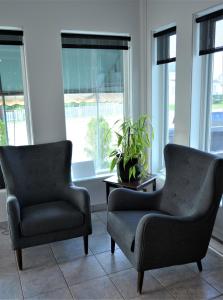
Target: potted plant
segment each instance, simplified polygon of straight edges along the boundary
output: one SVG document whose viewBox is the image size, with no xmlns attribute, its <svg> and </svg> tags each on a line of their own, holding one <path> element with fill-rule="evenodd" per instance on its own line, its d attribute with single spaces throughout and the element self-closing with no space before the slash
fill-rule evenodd
<svg viewBox="0 0 223 300">
<path fill-rule="evenodd" d="M 139 119 L 135 121 L 128 119 L 122 122 L 119 126 L 119 130 L 115 132 L 117 138 L 116 149 L 111 152 L 110 156 L 112 159 L 110 167 L 111 171 L 117 166 L 117 173 L 119 178 L 123 181 L 136 181 L 145 176 L 149 167 L 147 163 L 148 159 L 148 150 L 151 146 L 151 142 L 153 138 L 153 130 L 151 125 L 148 121 L 148 116 L 144 115 L 139 117 Z M 120 123 L 117 120 L 115 124 Z"/>
</svg>

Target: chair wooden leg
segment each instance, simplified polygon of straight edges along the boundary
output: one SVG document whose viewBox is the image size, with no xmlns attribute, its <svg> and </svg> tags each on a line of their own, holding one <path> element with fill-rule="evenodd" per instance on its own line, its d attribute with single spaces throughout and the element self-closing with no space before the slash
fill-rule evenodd
<svg viewBox="0 0 223 300">
<path fill-rule="evenodd" d="M 84 243 L 84 249 L 86 256 L 88 253 L 88 235 L 83 237 Z"/>
<path fill-rule="evenodd" d="M 16 249 L 16 253 L 17 261 L 19 269 L 20 270 L 24 269 L 23 268 L 22 259 L 22 249 Z"/>
<path fill-rule="evenodd" d="M 202 273 L 202 265 L 201 261 L 197 261 L 197 265 L 200 273 L 201 271 Z"/>
<path fill-rule="evenodd" d="M 137 291 L 140 295 L 142 293 L 142 289 L 144 276 L 144 271 L 140 272 L 139 270 L 138 274 L 137 287 Z"/>
<path fill-rule="evenodd" d="M 115 242 L 111 237 L 111 253 L 113 254 L 115 251 Z"/>
</svg>

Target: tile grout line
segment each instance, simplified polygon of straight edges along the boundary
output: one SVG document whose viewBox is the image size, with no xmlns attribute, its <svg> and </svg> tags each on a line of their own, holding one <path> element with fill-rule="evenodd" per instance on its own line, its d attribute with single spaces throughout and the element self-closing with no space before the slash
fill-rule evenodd
<svg viewBox="0 0 223 300">
<path fill-rule="evenodd" d="M 20 275 L 20 271 L 19 271 L 17 259 L 15 253 L 15 252 L 16 251 L 12 250 L 14 253 L 14 257 L 16 265 L 18 275 L 19 279 L 20 287 L 21 287 L 22 295 L 23 299 L 25 299 L 24 294 L 22 282 Z"/>
<path fill-rule="evenodd" d="M 54 252 L 51 246 L 52 245 L 49 245 L 51 252 L 58 268 L 62 276 L 63 277 L 67 287 L 72 298 L 75 299 L 73 296 L 72 292 L 71 291 L 64 275 L 60 267 L 54 254 Z"/>
<path fill-rule="evenodd" d="M 150 274 L 153 278 L 154 279 L 157 281 L 168 294 L 175 299 L 177 299 L 169 290 L 163 283 L 150 272 L 152 270 L 147 270 L 151 273 Z"/>
<path fill-rule="evenodd" d="M 58 263 L 57 264 L 57 260 L 56 262 L 58 267 L 59 267 L 60 271 L 61 272 L 64 279 L 71 295 L 74 300 L 76 300 L 73 296 L 72 292 L 71 292 L 70 288 L 74 287 L 76 285 L 80 284 L 96 279 L 105 277 L 107 276 L 106 272 L 104 275 L 100 275 L 93 278 L 87 279 L 86 279 L 83 281 L 78 282 L 70 286 L 69 286 L 65 277 Z M 86 255 L 87 257 L 91 257 L 95 256 L 92 252 L 92 255 Z M 82 258 L 80 257 L 76 258 L 78 259 Z M 53 252 L 52 248 L 51 251 Z M 83 259 L 83 256 L 82 257 Z"/>
</svg>

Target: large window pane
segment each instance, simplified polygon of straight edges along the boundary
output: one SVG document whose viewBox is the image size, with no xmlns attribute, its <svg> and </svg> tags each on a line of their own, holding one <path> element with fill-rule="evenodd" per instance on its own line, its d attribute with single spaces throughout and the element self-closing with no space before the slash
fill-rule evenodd
<svg viewBox="0 0 223 300">
<path fill-rule="evenodd" d="M 117 120 L 123 120 L 124 84 L 124 63 L 125 51 L 104 49 L 75 49 L 62 48 L 63 62 L 64 92 L 66 128 L 67 138 L 73 142 L 73 155 L 72 159 L 73 163 L 93 160 L 95 167 L 97 173 L 109 168 L 109 153 L 111 152 L 112 142 L 111 132 L 109 130 Z"/>
<path fill-rule="evenodd" d="M 212 87 L 211 92 L 211 120 L 210 133 L 211 131 L 210 140 L 210 151 L 219 153 L 219 154 L 223 155 L 223 52 L 217 52 L 213 54 L 213 62 L 211 84 Z M 222 32 L 223 35 L 223 29 Z"/>
<path fill-rule="evenodd" d="M 167 142 L 172 143 L 174 142 L 174 132 L 175 124 L 174 126 L 175 118 L 175 89 L 176 69 L 176 64 L 174 61 L 173 63 L 169 63 L 167 66 L 167 73 L 168 71 L 167 80 L 168 89 L 167 98 Z"/>
<path fill-rule="evenodd" d="M 26 123 L 26 118 L 24 100 L 23 78 L 22 73 L 21 50 L 21 46 L 0 45 L 0 144 L 3 145 L 9 144 L 10 145 L 23 145 L 28 144 L 27 128 Z"/>
</svg>

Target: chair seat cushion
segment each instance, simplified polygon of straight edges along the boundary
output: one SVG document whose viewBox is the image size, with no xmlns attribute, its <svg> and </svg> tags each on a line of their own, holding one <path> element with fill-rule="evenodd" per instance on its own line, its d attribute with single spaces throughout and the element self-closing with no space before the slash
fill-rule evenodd
<svg viewBox="0 0 223 300">
<path fill-rule="evenodd" d="M 162 212 L 149 210 L 150 211 L 138 211 L 132 210 L 134 211 L 113 211 L 108 213 L 108 227 L 113 234 L 114 234 L 113 238 L 121 238 L 123 243 L 125 244 L 128 249 L 131 249 L 131 251 L 134 251 L 135 238 L 136 230 L 138 224 L 142 217 L 148 214 L 155 213 L 161 213 L 162 215 Z"/>
<path fill-rule="evenodd" d="M 22 216 L 21 229 L 22 235 L 27 236 L 32 236 L 42 234 L 46 234 L 52 232 L 74 228 L 81 227 L 84 223 L 84 217 L 82 213 L 74 208 L 69 202 L 61 201 L 56 201 L 52 202 L 44 203 L 22 208 Z"/>
</svg>

